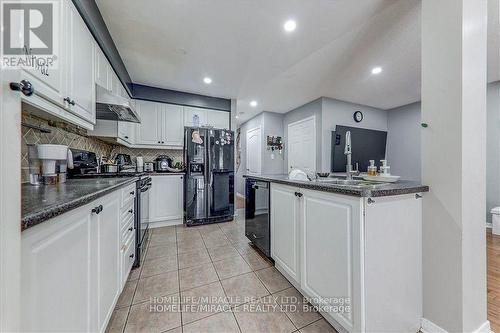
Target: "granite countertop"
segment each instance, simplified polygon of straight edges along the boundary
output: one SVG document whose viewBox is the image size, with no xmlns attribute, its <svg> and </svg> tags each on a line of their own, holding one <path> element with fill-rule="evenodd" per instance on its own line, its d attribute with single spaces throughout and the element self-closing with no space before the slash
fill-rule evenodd
<svg viewBox="0 0 500 333">
<path fill-rule="evenodd" d="M 257 176 L 253 175 L 245 175 L 242 177 L 272 182 L 287 185 L 295 186 L 301 188 L 316 190 L 360 197 L 377 197 L 399 195 L 425 192 L 429 192 L 429 187 L 421 184 L 419 182 L 402 180 L 395 183 L 387 183 L 379 186 L 373 187 L 368 186 L 364 187 L 348 185 L 331 184 L 320 181 L 305 181 L 289 180 L 287 175 L 261 175 Z"/>
<path fill-rule="evenodd" d="M 96 199 L 127 185 L 134 183 L 139 178 L 133 177 L 125 177 L 123 178 L 71 179 L 65 183 L 56 185 L 34 186 L 27 184 L 22 184 L 22 209 L 21 230 L 23 231 L 38 224 L 86 204 Z"/>
</svg>

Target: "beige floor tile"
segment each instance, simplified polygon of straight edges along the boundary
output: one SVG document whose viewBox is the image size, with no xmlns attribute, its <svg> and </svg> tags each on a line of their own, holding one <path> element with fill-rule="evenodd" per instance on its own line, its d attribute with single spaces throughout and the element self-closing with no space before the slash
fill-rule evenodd
<svg viewBox="0 0 500 333">
<path fill-rule="evenodd" d="M 108 333 L 122 333 L 123 331 L 124 326 L 125 326 L 129 309 L 127 306 L 126 308 L 116 309 L 114 310 L 107 327 L 105 332 Z"/>
<path fill-rule="evenodd" d="M 167 226 L 165 227 L 153 228 L 152 231 L 153 234 L 176 234 L 176 227 L 174 226 Z"/>
<path fill-rule="evenodd" d="M 131 305 L 133 299 L 137 284 L 138 280 L 135 280 L 131 281 L 127 281 L 118 299 L 116 306 L 116 308 L 127 307 Z"/>
<path fill-rule="evenodd" d="M 199 234 L 205 235 L 221 233 L 222 232 L 218 223 L 214 223 L 216 224 L 208 224 L 197 227 L 197 230 L 201 233 Z"/>
<path fill-rule="evenodd" d="M 244 260 L 241 256 L 233 257 L 221 260 L 222 261 L 217 261 L 213 263 L 218 275 L 221 280 L 246 273 L 250 272 L 252 271 L 250 267 Z"/>
<path fill-rule="evenodd" d="M 223 289 L 219 281 L 207 285 L 181 292 L 181 304 L 183 325 L 201 319 L 219 312 L 230 311 L 229 305 Z"/>
<path fill-rule="evenodd" d="M 129 275 L 128 280 L 129 281 L 137 280 L 139 278 L 142 267 L 143 266 L 132 269 Z"/>
<path fill-rule="evenodd" d="M 214 282 L 218 280 L 217 274 L 212 263 L 208 263 L 203 265 L 190 268 L 183 269 L 179 271 L 179 277 L 180 281 L 181 291 L 197 287 Z"/>
<path fill-rule="evenodd" d="M 242 333 L 266 333 L 270 332 L 277 333 L 288 333 L 297 330 L 290 320 L 281 310 L 280 306 L 269 296 L 261 299 L 255 302 L 248 303 L 241 305 L 233 310 Z"/>
<path fill-rule="evenodd" d="M 125 330 L 126 333 L 145 332 L 162 332 L 181 326 L 181 316 L 179 300 L 179 295 L 175 295 L 175 296 L 163 298 L 162 303 L 153 303 L 147 302 L 138 304 L 131 307 Z"/>
<path fill-rule="evenodd" d="M 204 248 L 199 248 L 188 252 L 182 253 L 178 255 L 179 267 L 181 269 L 197 266 L 207 263 L 212 262 L 206 248 L 202 247 Z"/>
<path fill-rule="evenodd" d="M 253 272 L 237 276 L 221 281 L 223 287 L 229 300 L 232 305 L 237 305 L 248 302 L 253 301 L 261 297 L 270 294 L 267 290 L 257 277 Z"/>
<path fill-rule="evenodd" d="M 210 248 L 209 247 L 208 251 L 212 260 L 213 261 L 217 261 L 233 257 L 237 257 L 240 256 L 238 252 L 234 247 L 230 245 L 225 246 Z"/>
<path fill-rule="evenodd" d="M 179 291 L 178 270 L 169 272 L 145 278 L 139 279 L 133 302 L 134 304 L 149 300 L 152 297 L 159 297 L 173 294 L 174 293 L 178 293 Z"/>
<path fill-rule="evenodd" d="M 146 255 L 146 259 L 154 259 L 162 257 L 171 256 L 175 256 L 177 253 L 177 245 L 173 243 L 172 244 L 150 247 Z"/>
<path fill-rule="evenodd" d="M 233 244 L 233 245 L 237 250 L 240 254 L 251 253 L 255 254 L 257 251 L 250 243 L 248 240 L 245 242 Z"/>
<path fill-rule="evenodd" d="M 272 295 L 277 303 L 281 305 L 283 310 L 297 328 L 301 328 L 311 323 L 321 319 L 321 315 L 313 310 L 313 308 L 295 288 L 292 287 L 279 292 Z M 307 311 L 303 310 L 307 309 Z"/>
<path fill-rule="evenodd" d="M 192 239 L 188 239 L 181 241 L 178 242 L 178 252 L 179 254 L 188 252 L 201 248 L 205 248 L 205 246 L 201 237 L 201 235 L 198 240 L 198 237 L 193 237 Z"/>
<path fill-rule="evenodd" d="M 260 254 L 257 252 L 253 252 L 249 251 L 245 253 L 242 253 L 241 255 L 253 270 L 259 270 L 265 268 L 270 267 L 273 265 L 271 261 L 264 257 Z"/>
<path fill-rule="evenodd" d="M 203 237 L 205 245 L 207 248 L 212 248 L 224 246 L 230 246 L 231 244 L 228 239 L 224 236 L 215 236 L 211 237 Z"/>
<path fill-rule="evenodd" d="M 282 276 L 280 272 L 273 267 L 270 267 L 265 269 L 256 271 L 255 272 L 259 278 L 263 283 L 268 290 L 272 293 L 276 293 L 277 292 L 291 287 L 291 284 Z"/>
<path fill-rule="evenodd" d="M 151 236 L 150 242 L 149 243 L 149 247 L 162 246 L 176 244 L 176 235 L 173 233 L 165 233 L 159 234 L 153 233 Z"/>
<path fill-rule="evenodd" d="M 170 256 L 147 260 L 144 261 L 142 270 L 140 278 L 143 278 L 171 271 L 178 270 L 177 256 L 173 255 L 175 256 Z"/>
<path fill-rule="evenodd" d="M 183 326 L 183 332 L 186 333 L 240 333 L 240 331 L 232 313 L 228 312 L 224 312 L 204 318 L 200 320 L 187 325 Z"/>
<path fill-rule="evenodd" d="M 315 322 L 301 329 L 300 330 L 301 333 L 337 333 L 337 332 L 325 319 L 321 319 L 321 320 Z"/>
<path fill-rule="evenodd" d="M 198 232 L 185 232 L 187 233 L 182 233 L 178 235 L 177 236 L 178 243 L 184 243 L 197 242 L 202 241 L 202 237 L 200 233 Z"/>
</svg>

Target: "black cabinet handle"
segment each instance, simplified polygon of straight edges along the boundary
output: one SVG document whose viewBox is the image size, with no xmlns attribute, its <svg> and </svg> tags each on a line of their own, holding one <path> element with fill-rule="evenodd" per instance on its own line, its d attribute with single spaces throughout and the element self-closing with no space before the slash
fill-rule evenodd
<svg viewBox="0 0 500 333">
<path fill-rule="evenodd" d="M 92 209 L 92 213 L 99 214 L 101 211 L 102 213 L 103 207 L 104 206 L 100 205 Z"/>
<path fill-rule="evenodd" d="M 73 107 L 75 104 L 76 104 L 74 100 L 71 100 L 70 103 Z"/>
<path fill-rule="evenodd" d="M 130 137 L 126 136 L 123 138 L 127 139 Z"/>
<path fill-rule="evenodd" d="M 128 212 L 132 214 L 133 213 L 133 209 L 130 209 Z"/>
<path fill-rule="evenodd" d="M 132 231 L 133 229 L 133 227 L 131 227 L 127 230 Z"/>
<path fill-rule="evenodd" d="M 161 141 L 158 141 L 158 143 L 161 143 Z"/>
<path fill-rule="evenodd" d="M 29 81 L 25 80 L 21 80 L 19 83 L 15 82 L 11 82 L 9 85 L 10 89 L 14 91 L 19 91 L 25 95 L 26 96 L 32 96 L 35 90 L 33 86 Z"/>
<path fill-rule="evenodd" d="M 130 194 L 131 195 L 135 195 L 135 191 L 131 191 Z"/>
<path fill-rule="evenodd" d="M 65 97 L 63 100 L 69 104 L 71 104 L 71 100 L 70 97 Z"/>
<path fill-rule="evenodd" d="M 132 254 L 128 257 L 133 258 L 134 258 L 134 254 Z"/>
<path fill-rule="evenodd" d="M 300 198 L 301 196 L 302 198 L 303 194 L 299 192 L 295 192 L 294 195 Z"/>
</svg>

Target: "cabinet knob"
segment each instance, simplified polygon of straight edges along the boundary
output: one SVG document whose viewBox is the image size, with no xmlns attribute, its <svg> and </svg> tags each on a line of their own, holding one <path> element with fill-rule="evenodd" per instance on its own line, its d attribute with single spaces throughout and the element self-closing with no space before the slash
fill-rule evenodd
<svg viewBox="0 0 500 333">
<path fill-rule="evenodd" d="M 130 137 L 126 136 L 123 138 L 127 139 Z"/>
<path fill-rule="evenodd" d="M 104 206 L 100 205 L 92 209 L 92 213 L 99 214 L 101 211 L 102 213 L 103 207 Z"/>
<path fill-rule="evenodd" d="M 133 229 L 133 227 L 131 227 L 127 230 L 132 231 Z"/>
<path fill-rule="evenodd" d="M 158 141 L 158 143 L 161 143 L 161 141 Z"/>
<path fill-rule="evenodd" d="M 132 254 L 128 257 L 130 258 L 134 258 L 134 254 Z"/>
<path fill-rule="evenodd" d="M 132 214 L 133 213 L 133 209 L 130 209 L 128 212 Z"/>
<path fill-rule="evenodd" d="M 130 194 L 131 195 L 135 195 L 135 191 L 131 191 Z"/>
</svg>

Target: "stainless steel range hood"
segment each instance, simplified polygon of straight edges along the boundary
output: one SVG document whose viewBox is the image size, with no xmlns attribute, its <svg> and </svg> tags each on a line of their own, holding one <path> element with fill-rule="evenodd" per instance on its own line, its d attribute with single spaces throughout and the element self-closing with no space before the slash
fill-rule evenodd
<svg viewBox="0 0 500 333">
<path fill-rule="evenodd" d="M 121 96 L 114 94 L 110 91 L 96 84 L 96 119 L 122 121 L 140 123 L 140 117 L 130 104 L 129 100 Z"/>
</svg>

